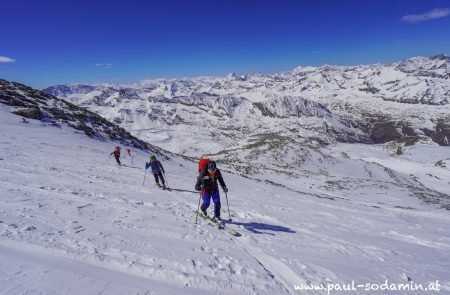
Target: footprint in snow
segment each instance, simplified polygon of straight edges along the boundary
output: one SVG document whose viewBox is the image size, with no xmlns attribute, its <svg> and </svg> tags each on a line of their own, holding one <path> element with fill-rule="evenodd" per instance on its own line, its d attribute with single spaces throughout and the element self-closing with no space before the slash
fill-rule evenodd
<svg viewBox="0 0 450 295">
<path fill-rule="evenodd" d="M 73 233 L 77 233 L 76 234 L 81 232 L 86 231 L 86 229 L 80 226 L 81 227 L 75 228 L 77 230 Z"/>
<path fill-rule="evenodd" d="M 22 230 L 25 231 L 31 231 L 37 229 L 35 226 L 31 225 L 30 225 L 26 227 Z"/>
</svg>

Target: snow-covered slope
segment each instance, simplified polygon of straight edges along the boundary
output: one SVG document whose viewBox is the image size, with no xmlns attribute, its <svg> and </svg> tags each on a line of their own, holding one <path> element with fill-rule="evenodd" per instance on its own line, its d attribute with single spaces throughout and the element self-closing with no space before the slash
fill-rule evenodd
<svg viewBox="0 0 450 295">
<path fill-rule="evenodd" d="M 248 144 L 256 136 L 276 133 L 296 141 L 310 141 L 321 144 L 341 142 L 383 143 L 407 136 L 427 137 L 442 145 L 448 145 L 450 137 L 450 110 L 448 106 L 450 101 L 450 62 L 448 56 L 440 55 L 429 58 L 417 57 L 387 65 L 300 67 L 288 72 L 270 75 L 259 74 L 221 77 L 203 77 L 187 79 L 161 80 L 148 80 L 126 85 L 105 85 L 89 86 L 81 85 L 48 87 L 45 91 L 92 110 L 117 123 L 137 136 L 175 152 L 198 156 L 203 153 L 216 153 L 226 149 L 239 148 L 238 142 Z M 192 146 L 192 138 L 200 144 Z"/>
<path fill-rule="evenodd" d="M 45 121 L 25 120 L 11 113 L 16 107 L 0 104 L 0 293 L 5 294 L 200 294 L 298 294 L 295 285 L 350 284 L 354 280 L 356 284 L 407 283 L 412 280 L 425 286 L 439 279 L 442 294 L 450 292 L 450 240 L 448 211 L 439 208 L 447 205 L 450 170 L 444 164 L 434 165 L 440 159 L 442 164 L 450 159 L 449 149 L 428 141 L 410 146 L 401 145 L 403 154 L 392 156 L 401 144 L 379 145 L 341 144 L 319 148 L 302 144 L 303 153 L 298 156 L 295 142 L 282 148 L 283 155 L 273 154 L 274 148 L 263 149 L 280 142 L 280 138 L 259 136 L 244 156 L 252 161 L 253 172 L 244 177 L 231 173 L 235 168 L 224 161 L 218 164 L 224 171 L 232 220 L 227 226 L 240 232 L 242 237 L 234 237 L 211 226 L 202 220 L 194 224 L 199 195 L 193 189 L 196 177 L 196 164 L 176 155 L 161 158 L 172 192 L 156 189 L 153 179 L 147 174 L 144 185 L 144 163 L 148 158 L 148 152 L 132 147 L 133 158 L 124 158 L 125 166 L 119 167 L 107 156 L 118 142 L 106 137 L 88 137 L 83 130 L 75 130 L 68 124 L 60 124 L 58 128 Z M 277 161 L 270 161 L 271 170 L 256 169 L 264 160 L 272 156 L 298 158 L 290 167 L 276 167 Z M 222 216 L 228 218 L 226 200 L 222 192 Z M 308 291 L 301 294 L 324 294 L 324 291 Z M 359 290 L 359 294 L 377 294 L 376 292 Z M 228 156 L 223 158 L 232 160 L 232 151 L 228 150 Z M 395 294 L 412 294 L 407 291 L 396 291 Z"/>
</svg>

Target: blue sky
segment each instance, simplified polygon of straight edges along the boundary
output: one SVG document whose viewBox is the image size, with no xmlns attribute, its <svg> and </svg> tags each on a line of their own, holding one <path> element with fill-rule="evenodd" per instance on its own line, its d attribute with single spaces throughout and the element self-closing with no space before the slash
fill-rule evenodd
<svg viewBox="0 0 450 295">
<path fill-rule="evenodd" d="M 431 1 L 417 0 L 350 0 L 278 1 L 250 0 L 168 0 L 162 1 L 64 0 L 0 0 L 0 26 L 2 30 L 0 41 L 0 78 L 21 82 L 39 88 L 57 84 L 111 82 L 130 82 L 148 78 L 165 78 L 207 75 L 225 75 L 230 72 L 245 73 L 260 72 L 269 73 L 290 70 L 299 65 L 314 65 L 331 64 L 346 65 L 376 63 L 386 63 L 418 55 L 430 56 L 439 53 L 450 54 L 450 1 L 436 0 Z"/>
</svg>

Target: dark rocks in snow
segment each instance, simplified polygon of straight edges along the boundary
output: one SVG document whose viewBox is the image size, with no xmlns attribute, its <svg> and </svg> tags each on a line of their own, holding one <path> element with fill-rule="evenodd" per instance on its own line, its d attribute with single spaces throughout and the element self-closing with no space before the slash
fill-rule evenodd
<svg viewBox="0 0 450 295">
<path fill-rule="evenodd" d="M 39 108 L 35 108 L 34 107 L 30 108 L 25 108 L 17 109 L 19 110 L 12 112 L 23 117 L 31 119 L 40 120 L 43 118 L 43 114 Z"/>
<path fill-rule="evenodd" d="M 374 94 L 376 94 L 380 92 L 380 89 L 377 88 L 373 86 L 366 82 L 367 83 L 364 83 L 366 87 L 364 88 L 359 88 L 360 91 L 369 93 Z M 380 74 L 378 73 L 377 73 L 378 75 Z"/>
<path fill-rule="evenodd" d="M 371 140 L 375 143 L 385 143 L 387 142 L 396 140 L 401 138 L 402 134 L 398 126 L 397 122 L 393 121 L 381 121 L 379 122 L 375 122 L 372 127 L 370 132 L 370 136 Z"/>
<path fill-rule="evenodd" d="M 448 117 L 444 119 L 440 119 L 437 121 L 435 129 L 432 135 L 432 140 L 437 143 L 444 146 L 449 146 L 450 144 L 450 117 Z"/>
<path fill-rule="evenodd" d="M 253 102 L 253 106 L 259 110 L 263 116 L 267 116 L 269 117 L 276 118 L 277 116 L 277 115 L 271 112 L 264 104 L 259 102 L 255 102 L 254 104 Z"/>
<path fill-rule="evenodd" d="M 430 59 L 435 60 L 450 61 L 450 57 L 445 54 L 441 53 L 436 55 L 435 55 L 431 57 L 430 58 Z"/>
<path fill-rule="evenodd" d="M 446 162 L 447 161 L 443 159 L 441 160 L 440 160 L 435 163 L 435 167 L 440 167 L 445 168 L 447 167 Z"/>
</svg>

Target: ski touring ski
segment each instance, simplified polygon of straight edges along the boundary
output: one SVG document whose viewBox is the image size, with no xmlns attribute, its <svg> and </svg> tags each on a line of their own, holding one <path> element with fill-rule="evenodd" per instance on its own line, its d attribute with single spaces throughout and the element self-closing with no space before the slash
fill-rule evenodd
<svg viewBox="0 0 450 295">
<path fill-rule="evenodd" d="M 170 188 L 166 186 L 156 185 L 156 187 L 161 188 L 159 189 L 164 190 L 171 191 L 171 188 Z"/>
<path fill-rule="evenodd" d="M 205 216 L 202 212 L 198 211 L 195 211 L 198 216 L 202 218 L 213 226 L 230 234 L 236 237 L 240 237 L 241 235 L 239 232 L 233 229 L 226 227 L 224 222 L 222 221 L 220 221 L 210 216 Z"/>
</svg>

